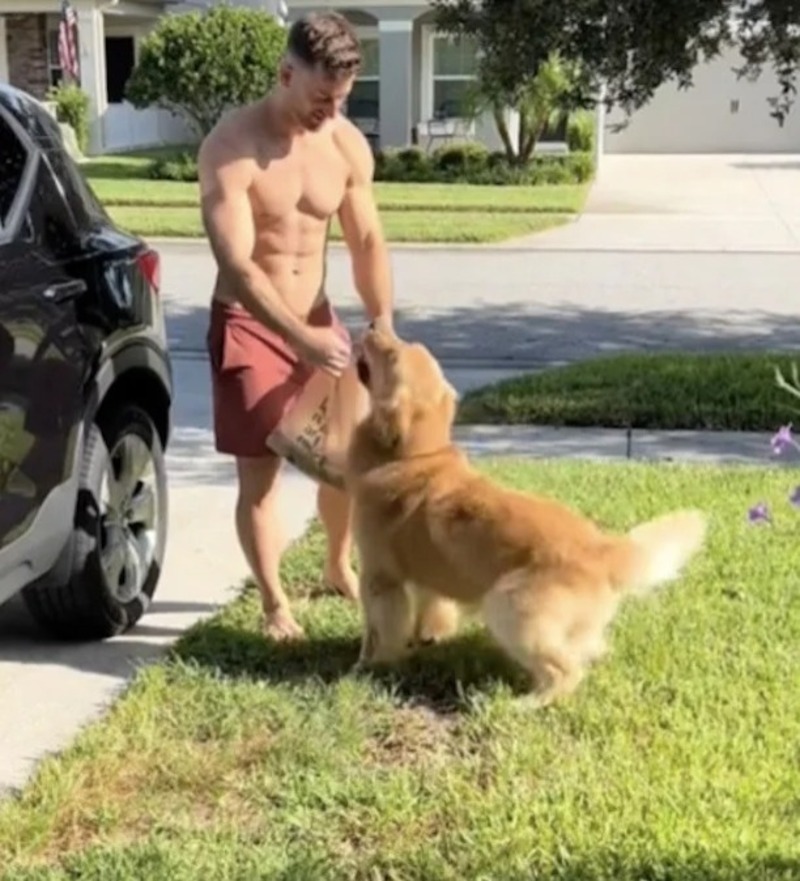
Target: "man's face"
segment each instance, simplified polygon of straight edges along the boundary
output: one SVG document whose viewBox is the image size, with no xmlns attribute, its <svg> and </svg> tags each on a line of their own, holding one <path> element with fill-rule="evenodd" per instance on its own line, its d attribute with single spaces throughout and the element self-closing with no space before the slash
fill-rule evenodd
<svg viewBox="0 0 800 881">
<path fill-rule="evenodd" d="M 347 74 L 333 77 L 318 69 L 310 68 L 301 64 L 290 62 L 284 66 L 282 81 L 290 96 L 293 115 L 299 124 L 310 131 L 316 131 L 328 120 L 334 117 L 340 112 L 352 89 L 355 78 L 355 74 Z"/>
</svg>

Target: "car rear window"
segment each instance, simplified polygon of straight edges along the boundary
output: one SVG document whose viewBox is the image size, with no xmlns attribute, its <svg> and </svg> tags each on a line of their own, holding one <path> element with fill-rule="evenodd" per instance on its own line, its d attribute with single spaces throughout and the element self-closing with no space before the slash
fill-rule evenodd
<svg viewBox="0 0 800 881">
<path fill-rule="evenodd" d="M 14 203 L 22 181 L 28 155 L 27 150 L 5 118 L 0 113 L 0 225 L 5 225 Z"/>
<path fill-rule="evenodd" d="M 91 188 L 82 171 L 65 151 L 58 149 L 50 149 L 46 154 L 54 174 L 64 188 L 67 200 L 72 210 L 79 228 L 84 232 L 95 228 L 99 225 L 109 223 L 109 218 L 105 209 Z"/>
</svg>

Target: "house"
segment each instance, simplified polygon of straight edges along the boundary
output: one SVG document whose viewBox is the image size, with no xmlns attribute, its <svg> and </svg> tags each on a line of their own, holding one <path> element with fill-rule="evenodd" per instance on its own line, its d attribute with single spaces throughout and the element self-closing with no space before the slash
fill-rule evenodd
<svg viewBox="0 0 800 881">
<path fill-rule="evenodd" d="M 432 13 L 424 0 L 399 7 L 374 0 L 373 5 L 341 10 L 355 23 L 364 45 L 364 66 L 346 111 L 368 135 L 382 146 L 405 146 L 417 139 L 428 147 L 455 138 L 476 138 L 494 149 L 502 148 L 492 119 L 488 117 L 471 122 L 457 112 L 474 72 L 475 52 L 467 41 L 449 39 L 435 33 Z M 204 6 L 210 0 L 70 0 L 76 14 L 82 87 L 90 98 L 91 131 L 89 153 L 94 154 L 193 140 L 196 135 L 179 119 L 162 109 L 137 110 L 124 99 L 124 86 L 135 65 L 141 43 L 162 15 Z M 8 81 L 43 100 L 49 88 L 61 80 L 58 46 L 60 0 L 0 0 L 0 81 Z M 283 0 L 250 0 L 254 4 L 277 15 Z M 302 0 L 291 0 L 290 19 L 315 6 Z M 509 114 L 508 124 L 514 132 L 513 114 Z"/>
<path fill-rule="evenodd" d="M 182 122 L 161 109 L 137 110 L 124 100 L 124 86 L 135 64 L 141 41 L 168 7 L 169 0 L 70 0 L 77 19 L 77 38 L 82 88 L 90 98 L 90 153 L 94 154 L 152 144 L 187 141 L 188 132 Z M 0 79 L 25 90 L 40 99 L 45 99 L 49 88 L 62 80 L 58 48 L 60 0 L 0 0 Z"/>
<path fill-rule="evenodd" d="M 733 70 L 744 62 L 736 50 L 729 50 L 711 62 L 699 64 L 693 72 L 693 87 L 681 91 L 675 83 L 664 83 L 648 103 L 632 115 L 625 129 L 618 132 L 611 130 L 615 124 L 624 120 L 624 116 L 618 109 L 604 117 L 602 153 L 714 153 L 800 153 L 800 106 L 795 106 L 782 127 L 770 115 L 769 97 L 781 94 L 776 79 L 767 66 L 756 81 L 737 77 Z"/>
<path fill-rule="evenodd" d="M 415 142 L 426 148 L 454 139 L 474 139 L 493 149 L 502 149 L 494 122 L 487 114 L 471 122 L 459 108 L 475 72 L 476 53 L 468 40 L 449 37 L 436 31 L 433 13 L 426 0 L 370 0 L 346 7 L 314 0 L 289 0 L 289 21 L 310 9 L 337 8 L 354 23 L 364 46 L 364 66 L 345 111 L 375 144 L 385 147 L 401 147 Z M 634 114 L 625 129 L 616 133 L 612 126 L 624 118 L 619 111 L 597 115 L 601 126 L 598 153 L 695 153 L 800 152 L 800 107 L 780 127 L 769 115 L 768 97 L 778 90 L 773 76 L 766 72 L 757 81 L 737 80 L 732 68 L 740 61 L 733 51 L 711 62 L 697 66 L 693 88 L 683 91 L 671 82 L 663 85 L 648 104 Z M 162 16 L 208 5 L 212 0 L 70 0 L 76 13 L 82 84 L 91 101 L 90 154 L 191 141 L 196 135 L 179 119 L 162 109 L 137 110 L 124 99 L 124 86 L 137 60 L 140 44 Z M 40 98 L 61 78 L 58 49 L 59 0 L 0 0 L 0 81 L 8 81 Z M 284 0 L 238 0 L 283 15 Z M 506 120 L 513 139 L 516 128 L 514 113 L 509 112 Z"/>
</svg>

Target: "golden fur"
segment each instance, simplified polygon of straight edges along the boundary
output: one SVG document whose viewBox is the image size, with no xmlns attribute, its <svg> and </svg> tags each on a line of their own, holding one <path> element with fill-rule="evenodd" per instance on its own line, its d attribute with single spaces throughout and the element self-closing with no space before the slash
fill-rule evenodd
<svg viewBox="0 0 800 881">
<path fill-rule="evenodd" d="M 646 523 L 621 536 L 606 533 L 588 519 L 556 501 L 500 487 L 474 469 L 451 439 L 457 396 L 426 347 L 404 342 L 386 329 L 370 329 L 363 339 L 362 363 L 370 393 L 370 413 L 355 431 L 348 458 L 347 479 L 354 504 L 354 529 L 361 567 L 360 595 L 365 621 L 359 665 L 398 661 L 415 642 L 445 639 L 456 631 L 462 606 L 478 611 L 499 645 L 531 675 L 536 705 L 545 705 L 575 689 L 589 665 L 606 651 L 605 632 L 626 593 L 647 591 L 676 577 L 704 542 L 706 522 L 700 511 L 675 512 Z"/>
</svg>

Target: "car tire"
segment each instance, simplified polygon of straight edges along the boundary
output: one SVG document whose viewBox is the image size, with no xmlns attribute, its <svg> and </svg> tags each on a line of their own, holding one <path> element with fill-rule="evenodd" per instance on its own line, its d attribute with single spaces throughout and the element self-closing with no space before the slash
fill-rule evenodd
<svg viewBox="0 0 800 881">
<path fill-rule="evenodd" d="M 55 571 L 22 591 L 30 612 L 43 629 L 60 639 L 85 641 L 107 639 L 127 631 L 143 616 L 154 594 L 161 574 L 166 542 L 168 514 L 168 497 L 164 453 L 157 429 L 148 414 L 138 406 L 124 405 L 90 428 L 84 450 L 73 535 Z"/>
</svg>

